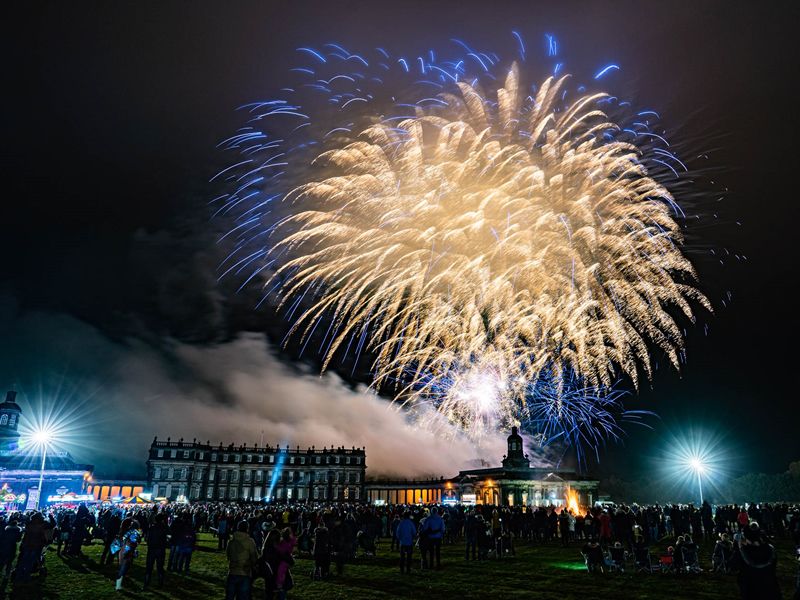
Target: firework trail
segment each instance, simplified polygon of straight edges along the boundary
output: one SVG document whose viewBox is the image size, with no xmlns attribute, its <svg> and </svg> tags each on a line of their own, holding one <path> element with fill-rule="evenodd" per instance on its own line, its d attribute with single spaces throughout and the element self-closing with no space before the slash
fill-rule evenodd
<svg viewBox="0 0 800 600">
<path fill-rule="evenodd" d="M 613 386 L 623 376 L 638 386 L 641 371 L 650 378 L 652 349 L 663 352 L 677 369 L 684 339 L 676 318 L 694 321 L 693 304 L 712 310 L 709 301 L 696 287 L 697 274 L 681 249 L 680 209 L 665 183 L 683 166 L 663 137 L 652 130 L 653 111 L 630 112 L 625 103 L 603 92 L 572 87 L 559 62 L 542 82 L 527 78 L 523 40 L 517 34 L 520 58 L 506 62 L 456 41 L 461 57 L 439 61 L 433 52 L 415 58 L 393 57 L 379 47 L 372 59 L 337 46 L 298 49 L 312 64 L 292 70 L 299 82 L 283 90 L 288 99 L 249 104 L 250 123 L 222 145 L 240 153 L 240 161 L 219 174 L 233 190 L 218 198 L 218 213 L 234 218 L 234 248 L 223 268 L 264 284 L 265 295 L 291 318 L 291 333 L 304 344 L 323 330 L 324 369 L 337 352 L 371 353 L 376 387 L 392 387 L 403 402 L 431 404 L 451 422 L 474 433 L 516 422 L 528 423 L 547 439 L 562 438 L 576 444 L 617 435 L 610 409 L 619 405 Z M 596 81 L 619 68 L 609 64 L 594 75 Z M 557 54 L 554 38 L 548 37 L 548 56 Z"/>
</svg>

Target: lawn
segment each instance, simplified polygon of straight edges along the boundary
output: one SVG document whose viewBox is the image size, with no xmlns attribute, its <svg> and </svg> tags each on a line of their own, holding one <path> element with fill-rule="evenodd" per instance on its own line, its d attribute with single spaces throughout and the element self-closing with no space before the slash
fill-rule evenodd
<svg viewBox="0 0 800 600">
<path fill-rule="evenodd" d="M 738 593 L 734 577 L 705 573 L 689 576 L 633 574 L 590 575 L 586 572 L 576 546 L 564 549 L 560 546 L 519 545 L 516 558 L 483 562 L 464 562 L 461 545 L 443 547 L 443 568 L 439 571 L 417 571 L 405 576 L 399 573 L 397 556 L 384 545 L 376 557 L 359 558 L 346 566 L 343 577 L 317 583 L 310 580 L 311 560 L 299 559 L 293 569 L 296 585 L 289 595 L 291 599 L 336 599 L 359 600 L 387 598 L 456 598 L 463 600 L 472 598 L 581 599 L 603 598 L 680 599 L 690 598 L 709 599 L 736 598 Z M 115 567 L 99 567 L 100 545 L 86 546 L 84 558 L 59 558 L 53 551 L 47 556 L 48 576 L 42 581 L 36 575 L 31 583 L 24 585 L 2 585 L 0 598 L 27 600 L 42 598 L 66 600 L 116 598 L 136 598 L 170 600 L 224 598 L 223 584 L 226 572 L 225 556 L 216 550 L 216 542 L 210 535 L 202 534 L 192 561 L 192 572 L 187 576 L 168 574 L 164 587 L 142 591 L 146 547 L 142 550 L 122 593 L 114 593 Z M 791 597 L 796 569 L 790 544 L 779 543 L 779 571 L 784 597 Z M 710 546 L 703 546 L 700 562 L 705 570 L 710 567 Z M 264 598 L 262 582 L 258 580 L 254 600 Z"/>
</svg>

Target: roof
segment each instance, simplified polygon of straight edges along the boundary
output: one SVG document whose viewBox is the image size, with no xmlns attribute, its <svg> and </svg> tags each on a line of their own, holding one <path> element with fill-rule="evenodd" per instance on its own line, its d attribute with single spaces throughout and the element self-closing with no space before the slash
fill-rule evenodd
<svg viewBox="0 0 800 600">
<path fill-rule="evenodd" d="M 0 404 L 0 411 L 5 410 L 13 410 L 17 412 L 22 412 L 20 406 L 15 402 L 16 394 L 18 394 L 14 391 L 7 391 L 6 398 L 4 402 Z"/>
<path fill-rule="evenodd" d="M 41 454 L 29 454 L 25 452 L 17 452 L 17 453 L 5 455 L 0 455 L 0 470 L 41 470 Z M 92 471 L 94 466 L 78 463 L 77 464 L 69 454 L 65 452 L 57 454 L 47 454 L 45 461 L 45 471 Z"/>
</svg>

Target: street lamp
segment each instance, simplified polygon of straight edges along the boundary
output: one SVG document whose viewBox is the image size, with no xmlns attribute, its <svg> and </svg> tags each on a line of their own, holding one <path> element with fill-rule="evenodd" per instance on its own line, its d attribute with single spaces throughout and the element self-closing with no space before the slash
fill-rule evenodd
<svg viewBox="0 0 800 600">
<path fill-rule="evenodd" d="M 691 456 L 688 462 L 688 465 L 697 477 L 698 486 L 700 498 L 700 505 L 704 504 L 703 503 L 702 480 L 702 476 L 705 475 L 708 469 L 703 459 L 699 456 Z"/>
<path fill-rule="evenodd" d="M 30 436 L 31 441 L 36 447 L 41 449 L 42 457 L 41 461 L 36 504 L 35 510 L 38 510 L 40 504 L 43 482 L 44 472 L 46 463 L 47 449 L 54 438 L 54 431 L 48 428 L 44 427 L 36 430 Z"/>
</svg>

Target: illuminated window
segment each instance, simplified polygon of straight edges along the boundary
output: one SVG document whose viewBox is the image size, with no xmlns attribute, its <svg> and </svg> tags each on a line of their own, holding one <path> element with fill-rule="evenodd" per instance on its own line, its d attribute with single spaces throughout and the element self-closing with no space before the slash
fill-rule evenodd
<svg viewBox="0 0 800 600">
<path fill-rule="evenodd" d="M 164 451 L 160 449 L 160 450 L 157 451 L 157 457 L 159 458 L 163 458 L 164 452 Z"/>
<path fill-rule="evenodd" d="M 13 427 L 16 423 L 17 414 L 11 414 L 9 420 L 9 426 Z"/>
</svg>

